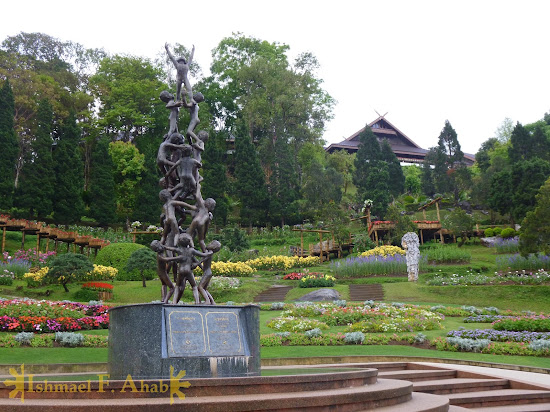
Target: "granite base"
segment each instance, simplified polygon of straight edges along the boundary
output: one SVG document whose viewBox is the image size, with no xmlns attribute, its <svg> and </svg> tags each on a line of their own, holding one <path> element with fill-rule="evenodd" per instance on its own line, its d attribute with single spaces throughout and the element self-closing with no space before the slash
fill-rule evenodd
<svg viewBox="0 0 550 412">
<path fill-rule="evenodd" d="M 184 370 L 186 378 L 234 377 L 260 376 L 259 307 L 255 305 L 238 306 L 178 305 L 151 303 L 115 307 L 109 311 L 110 320 L 109 335 L 109 353 L 108 357 L 110 379 L 126 379 L 129 374 L 135 379 L 169 379 Z"/>
</svg>

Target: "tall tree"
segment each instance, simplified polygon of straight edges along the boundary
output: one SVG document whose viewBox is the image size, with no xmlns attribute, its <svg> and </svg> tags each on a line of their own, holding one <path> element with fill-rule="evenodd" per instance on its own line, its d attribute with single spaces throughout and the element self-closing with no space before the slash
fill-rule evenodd
<svg viewBox="0 0 550 412">
<path fill-rule="evenodd" d="M 134 210 L 136 202 L 137 189 L 142 177 L 142 173 L 144 168 L 144 155 L 140 153 L 137 147 L 129 142 L 118 141 L 109 143 L 109 151 L 114 167 L 114 173 L 117 209 L 117 214 L 121 219 L 128 220 Z"/>
<path fill-rule="evenodd" d="M 355 163 L 355 153 L 351 154 L 343 150 L 336 150 L 327 157 L 328 165 L 332 167 L 338 171 L 342 176 L 344 180 L 344 195 L 346 194 L 349 187 L 351 183 L 352 184 L 355 171 L 354 161 Z"/>
<path fill-rule="evenodd" d="M 88 92 L 88 77 L 95 69 L 98 62 L 106 53 L 102 50 L 85 48 L 80 44 L 57 39 L 42 33 L 23 33 L 6 38 L 2 43 L 0 53 L 0 78 L 10 78 L 15 96 L 15 127 L 18 138 L 19 148 L 18 160 L 16 166 L 15 186 L 18 187 L 19 177 L 25 162 L 33 160 L 31 142 L 36 132 L 34 126 L 40 100 L 47 99 L 53 107 L 54 114 L 61 119 L 68 118 L 70 110 L 75 112 L 80 126 L 86 132 L 91 128 L 92 104 L 93 99 Z"/>
<path fill-rule="evenodd" d="M 56 181 L 54 205 L 54 218 L 57 222 L 65 224 L 75 223 L 80 220 L 84 212 L 83 191 L 83 163 L 79 149 L 79 145 L 81 137 L 81 131 L 76 122 L 75 116 L 71 113 L 68 118 L 64 121 L 59 131 L 59 140 L 56 148 L 54 154 Z"/>
<path fill-rule="evenodd" d="M 224 162 L 224 157 L 226 150 L 226 141 L 222 132 L 212 132 L 206 146 L 202 158 L 203 165 L 201 172 L 204 178 L 201 187 L 204 198 L 212 198 L 216 200 L 216 208 L 214 214 L 214 223 L 222 226 L 226 225 L 229 212 L 229 207 L 228 190 L 229 184 L 227 176 L 227 169 Z"/>
<path fill-rule="evenodd" d="M 302 192 L 305 204 L 304 216 L 313 219 L 325 219 L 328 213 L 327 210 L 331 209 L 335 212 L 341 200 L 342 196 L 343 177 L 337 170 L 330 166 L 327 167 L 317 159 L 314 159 L 307 170 L 304 172 Z"/>
<path fill-rule="evenodd" d="M 263 172 L 254 146 L 249 138 L 245 135 L 236 138 L 235 147 L 235 167 L 236 189 L 241 205 L 240 210 L 240 214 L 241 222 L 251 227 L 255 224 L 265 224 L 269 205 L 269 200 Z"/>
<path fill-rule="evenodd" d="M 20 195 L 18 201 L 20 207 L 27 209 L 31 217 L 37 216 L 40 220 L 52 213 L 56 179 L 52 151 L 53 137 L 52 139 L 53 127 L 53 110 L 49 101 L 44 99 L 40 101 L 36 118 L 36 134 L 35 138 L 32 142 L 32 159 L 23 166 L 21 177 L 21 183 L 19 189 Z"/>
<path fill-rule="evenodd" d="M 422 192 L 427 196 L 431 197 L 435 195 L 436 191 L 435 181 L 434 176 L 434 171 L 432 166 L 435 162 L 435 157 L 439 156 L 439 152 L 433 147 L 428 150 L 428 151 L 422 164 L 421 173 L 421 188 Z"/>
<path fill-rule="evenodd" d="M 101 226 L 116 222 L 116 207 L 115 184 L 113 176 L 113 163 L 108 151 L 109 147 L 109 141 L 105 136 L 97 142 L 92 153 L 92 158 L 89 191 L 89 197 L 90 217 L 94 218 Z"/>
<path fill-rule="evenodd" d="M 7 210 L 12 206 L 15 174 L 15 167 L 18 149 L 17 139 L 14 128 L 14 97 L 10 83 L 7 79 L 0 90 L 0 147 L 2 148 L 0 151 L 0 209 Z"/>
<path fill-rule="evenodd" d="M 358 187 L 357 196 L 360 203 L 367 199 L 372 200 L 373 204 L 371 210 L 372 214 L 381 217 L 385 214 L 390 201 L 389 176 L 388 163 L 382 160 L 382 154 L 379 142 L 369 126 L 367 125 L 364 130 L 359 136 L 360 142 L 355 161 L 355 173 L 353 182 Z"/>
<path fill-rule="evenodd" d="M 550 162 L 537 158 L 529 160 L 515 163 L 511 167 L 494 174 L 490 187 L 489 206 L 503 214 L 509 214 L 512 219 L 517 222 L 524 218 L 526 214 L 534 208 L 535 204 L 535 197 L 538 190 L 550 175 Z"/>
<path fill-rule="evenodd" d="M 158 148 L 161 142 L 159 138 L 154 138 L 149 134 L 143 136 L 139 136 L 135 141 L 136 147 L 143 156 L 143 168 L 141 174 L 141 179 L 136 187 L 135 202 L 131 219 L 152 224 L 157 224 L 161 213 L 162 205 L 158 196 L 160 189 L 159 184 L 160 174 L 156 161 Z"/>
<path fill-rule="evenodd" d="M 494 150 L 495 146 L 498 144 L 499 140 L 496 138 L 490 138 L 482 143 L 480 148 L 475 156 L 476 162 L 481 172 L 485 173 L 491 165 L 490 160 L 490 152 Z"/>
<path fill-rule="evenodd" d="M 541 252 L 546 254 L 550 254 L 550 179 L 547 179 L 545 183 L 540 188 L 536 197 L 536 202 L 534 210 L 528 212 L 521 225 L 520 238 L 520 251 L 524 256 L 530 253 L 537 253 Z"/>
<path fill-rule="evenodd" d="M 396 156 L 386 138 L 381 142 L 381 160 L 386 163 L 388 168 L 389 180 L 388 185 L 391 195 L 395 198 L 402 194 L 404 190 L 405 178 L 402 168 L 399 161 Z"/>
<path fill-rule="evenodd" d="M 112 139 L 117 138 L 127 141 L 146 133 L 152 128 L 157 126 L 155 113 L 165 113 L 164 104 L 158 97 L 166 87 L 160 79 L 163 75 L 160 69 L 156 68 L 149 60 L 136 57 L 116 55 L 102 60 L 96 74 L 90 78 L 90 83 L 94 96 L 100 100 L 101 104 L 98 123 Z"/>
<path fill-rule="evenodd" d="M 293 149 L 283 137 L 276 141 L 273 152 L 275 157 L 268 189 L 270 198 L 270 204 L 269 213 L 273 223 L 282 225 L 295 223 L 299 223 L 299 209 L 298 205 L 299 193 L 299 184 L 296 164 Z"/>
<path fill-rule="evenodd" d="M 429 157 L 427 161 L 434 165 L 433 174 L 436 190 L 441 193 L 445 193 L 449 192 L 454 194 L 455 202 L 459 200 L 460 188 L 459 179 L 464 180 L 468 172 L 464 170 L 458 171 L 458 169 L 465 169 L 464 159 L 464 155 L 459 144 L 456 132 L 447 119 L 438 139 L 438 146 L 430 150 Z"/>
</svg>

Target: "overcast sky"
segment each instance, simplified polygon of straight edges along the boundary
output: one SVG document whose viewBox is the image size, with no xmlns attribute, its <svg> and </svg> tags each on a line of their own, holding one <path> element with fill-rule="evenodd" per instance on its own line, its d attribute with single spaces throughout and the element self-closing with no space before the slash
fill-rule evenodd
<svg viewBox="0 0 550 412">
<path fill-rule="evenodd" d="M 265 40 L 289 45 L 291 58 L 302 52 L 311 51 L 320 61 L 318 77 L 324 80 L 324 89 L 337 100 L 332 121 L 328 125 L 323 138 L 329 143 L 341 141 L 375 119 L 379 113 L 424 149 L 434 146 L 446 119 L 450 121 L 465 152 L 475 153 L 482 142 L 491 137 L 506 117 L 524 124 L 540 120 L 550 109 L 550 31 L 548 27 L 550 0 L 461 0 L 457 1 L 391 0 L 337 1 L 311 0 L 155 1 L 98 0 L 85 2 L 70 0 L 1 2 L 0 40 L 24 32 L 41 32 L 63 40 L 71 40 L 92 48 L 103 48 L 108 52 L 153 57 L 162 51 L 165 42 L 196 46 L 195 60 L 206 73 L 211 61 L 211 51 L 221 40 L 235 32 Z"/>
</svg>

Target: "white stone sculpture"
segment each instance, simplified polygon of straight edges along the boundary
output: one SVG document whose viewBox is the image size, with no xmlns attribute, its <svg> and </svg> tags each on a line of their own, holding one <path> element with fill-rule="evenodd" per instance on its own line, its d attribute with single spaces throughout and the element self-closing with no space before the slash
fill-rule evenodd
<svg viewBox="0 0 550 412">
<path fill-rule="evenodd" d="M 413 232 L 407 232 L 402 238 L 402 246 L 406 251 L 406 257 L 408 277 L 408 281 L 418 281 L 418 269 L 420 257 L 419 246 L 419 239 L 417 234 Z"/>
</svg>

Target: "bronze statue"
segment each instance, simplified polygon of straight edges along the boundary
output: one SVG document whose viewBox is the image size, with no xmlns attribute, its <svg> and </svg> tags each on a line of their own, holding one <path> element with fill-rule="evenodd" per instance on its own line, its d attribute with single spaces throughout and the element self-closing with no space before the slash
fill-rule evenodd
<svg viewBox="0 0 550 412">
<path fill-rule="evenodd" d="M 170 279 L 168 275 L 172 263 L 167 264 L 166 257 L 162 256 L 162 254 L 165 250 L 164 246 L 159 241 L 155 240 L 151 243 L 151 249 L 157 253 L 157 274 L 162 283 L 161 294 L 161 299 L 163 303 L 167 303 L 172 296 L 175 290 L 174 283 Z"/>
<path fill-rule="evenodd" d="M 178 263 L 178 275 L 176 285 L 176 289 L 173 302 L 175 305 L 180 300 L 185 288 L 185 282 L 187 281 L 191 285 L 195 303 L 200 303 L 200 299 L 197 285 L 193 274 L 193 270 L 198 264 L 194 256 L 207 257 L 213 253 L 212 251 L 205 253 L 199 252 L 192 247 L 192 237 L 184 233 L 178 237 L 178 248 L 164 247 L 168 250 L 175 251 L 177 256 L 163 259 L 168 262 L 173 261 Z"/>
<path fill-rule="evenodd" d="M 199 265 L 203 269 L 203 274 L 199 283 L 198 288 L 199 293 L 204 297 L 206 305 L 207 304 L 215 305 L 215 302 L 212 296 L 207 290 L 208 287 L 213 274 L 212 273 L 211 265 L 212 261 L 212 254 L 217 252 L 221 249 L 221 244 L 218 240 L 214 240 L 205 247 L 205 248 L 213 253 L 203 259 Z"/>
<path fill-rule="evenodd" d="M 173 304 L 179 303 L 187 282 L 191 285 L 195 303 L 200 303 L 200 295 L 204 298 L 206 304 L 216 304 L 207 289 L 212 275 L 212 255 L 220 250 L 221 244 L 215 241 L 206 246 L 206 238 L 209 225 L 213 218 L 213 212 L 216 205 L 215 199 L 209 198 L 204 200 L 201 193 L 201 177 L 198 170 L 202 167 L 202 156 L 208 136 L 207 132 L 202 130 L 196 134 L 194 130 L 199 123 L 199 104 L 205 99 L 200 92 L 194 93 L 188 78 L 189 68 L 193 60 L 194 46 L 188 59 L 181 57 L 176 59 L 171 53 L 166 43 L 166 50 L 177 71 L 177 91 L 175 96 L 164 90 L 159 97 L 170 111 L 168 132 L 159 147 L 157 157 L 157 165 L 162 176 L 159 182 L 162 189 L 159 193 L 159 198 L 163 204 L 163 212 L 161 216 L 162 236 L 160 240 L 152 242 L 151 247 L 157 254 L 157 271 L 162 284 L 162 301 L 166 304 L 173 295 Z M 182 106 L 189 110 L 190 119 L 185 136 L 178 132 L 179 110 Z M 195 281 L 192 270 L 199 265 L 203 270 L 203 276 L 199 286 Z M 191 215 L 191 220 L 187 228 L 183 226 L 187 215 Z M 174 283 L 170 280 L 169 271 L 174 271 Z M 195 241 L 200 246 L 200 251 L 195 249 Z M 203 258 L 199 264 L 197 257 Z"/>
<path fill-rule="evenodd" d="M 193 94 L 188 78 L 189 69 L 193 59 L 195 49 L 194 45 L 187 61 L 184 57 L 175 58 L 170 51 L 168 44 L 169 43 L 165 43 L 165 48 L 170 59 L 176 68 L 177 74 L 176 80 L 177 86 L 176 101 L 182 101 L 181 89 L 183 84 L 189 97 L 190 102 L 193 98 Z"/>
</svg>

